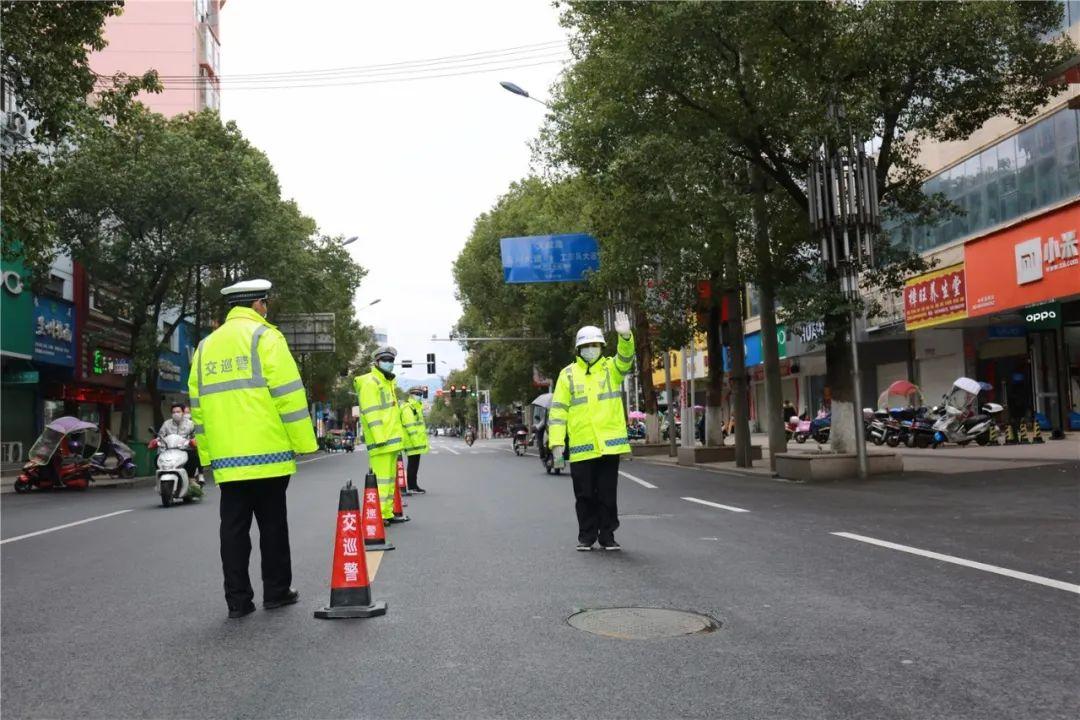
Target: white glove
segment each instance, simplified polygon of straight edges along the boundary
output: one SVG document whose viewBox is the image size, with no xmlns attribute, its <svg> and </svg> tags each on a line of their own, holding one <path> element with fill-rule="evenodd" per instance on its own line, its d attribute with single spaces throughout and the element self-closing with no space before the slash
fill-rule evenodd
<svg viewBox="0 0 1080 720">
<path fill-rule="evenodd" d="M 565 465 L 565 460 L 564 456 L 565 446 L 556 446 L 551 449 L 553 456 L 553 468 L 563 468 Z"/>
<path fill-rule="evenodd" d="M 618 310 L 615 315 L 614 327 L 616 331 L 622 338 L 627 339 L 631 338 L 631 327 L 628 315 L 624 312 Z"/>
</svg>

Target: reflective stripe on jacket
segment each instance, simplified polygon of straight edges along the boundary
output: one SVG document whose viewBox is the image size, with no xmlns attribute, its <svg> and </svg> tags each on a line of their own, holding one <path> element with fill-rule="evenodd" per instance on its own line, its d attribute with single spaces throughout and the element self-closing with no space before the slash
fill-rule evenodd
<svg viewBox="0 0 1080 720">
<path fill-rule="evenodd" d="M 306 395 L 297 367 L 283 335 L 254 310 L 247 307 L 233 307 L 224 324 L 201 342 L 194 355 L 188 385 L 192 418 L 200 463 L 213 469 L 213 476 L 216 483 L 278 477 L 296 473 L 295 454 L 316 452 L 318 447 L 307 407 Z"/>
<path fill-rule="evenodd" d="M 573 462 L 614 454 L 630 453 L 621 385 L 624 377 L 632 368 L 635 355 L 635 347 L 632 335 L 629 339 L 619 338 L 616 355 L 601 358 L 590 367 L 579 357 L 559 373 L 549 412 L 548 446 L 552 448 L 569 444 L 569 460 Z"/>
<path fill-rule="evenodd" d="M 395 382 L 376 368 L 356 378 L 353 384 L 359 399 L 360 416 L 362 423 L 364 441 L 370 454 L 377 455 L 400 452 L 404 447 L 405 434 L 402 427 L 401 412 L 397 400 Z"/>
<path fill-rule="evenodd" d="M 428 435 L 423 415 L 423 402 L 415 396 L 411 396 L 402 406 L 401 411 L 403 428 L 406 434 L 405 445 L 404 449 L 407 455 L 418 455 L 428 453 L 429 449 Z"/>
</svg>

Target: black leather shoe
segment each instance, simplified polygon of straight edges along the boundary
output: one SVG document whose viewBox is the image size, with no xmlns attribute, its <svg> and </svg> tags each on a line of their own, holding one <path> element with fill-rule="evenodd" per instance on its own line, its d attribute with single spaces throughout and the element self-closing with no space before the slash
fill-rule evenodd
<svg viewBox="0 0 1080 720">
<path fill-rule="evenodd" d="M 255 611 L 256 607 L 251 601 L 242 607 L 237 609 L 230 609 L 227 616 L 231 619 L 236 619 L 241 618 Z"/>
<path fill-rule="evenodd" d="M 264 609 L 274 609 L 297 603 L 299 598 L 299 593 L 296 589 L 290 588 L 283 596 L 275 600 L 270 600 L 264 601 Z"/>
<path fill-rule="evenodd" d="M 417 487 L 410 488 L 410 492 L 416 494 L 426 494 L 426 490 L 423 489 L 417 486 Z"/>
</svg>

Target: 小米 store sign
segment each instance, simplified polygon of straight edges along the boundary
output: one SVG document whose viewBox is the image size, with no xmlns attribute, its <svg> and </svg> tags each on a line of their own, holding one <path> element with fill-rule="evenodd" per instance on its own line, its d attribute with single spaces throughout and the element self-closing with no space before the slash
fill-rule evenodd
<svg viewBox="0 0 1080 720">
<path fill-rule="evenodd" d="M 970 242 L 965 247 L 965 258 L 968 274 L 968 315 L 974 317 L 1020 308 L 1080 294 L 1080 246 L 1077 234 L 1080 229 L 1080 200 L 1004 230 Z"/>
<path fill-rule="evenodd" d="M 904 288 L 904 308 L 905 330 L 911 330 L 928 327 L 951 321 L 965 318 L 967 314 L 966 292 L 967 282 L 964 262 L 916 276 L 907 280 Z"/>
</svg>

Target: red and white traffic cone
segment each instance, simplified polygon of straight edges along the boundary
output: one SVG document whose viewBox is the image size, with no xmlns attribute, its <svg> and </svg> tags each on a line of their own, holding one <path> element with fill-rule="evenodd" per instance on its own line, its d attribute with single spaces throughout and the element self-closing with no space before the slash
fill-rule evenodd
<svg viewBox="0 0 1080 720">
<path fill-rule="evenodd" d="M 384 602 L 372 603 L 364 544 L 361 540 L 361 514 L 359 493 L 350 480 L 340 491 L 331 582 L 330 605 L 314 611 L 314 617 L 322 619 L 362 618 L 385 615 L 388 605 Z"/>
<path fill-rule="evenodd" d="M 381 514 L 381 507 L 376 476 L 370 469 L 365 477 L 365 485 L 362 512 L 362 523 L 365 548 L 372 551 L 381 550 L 392 550 L 396 547 L 387 541 Z"/>
<path fill-rule="evenodd" d="M 409 496 L 412 494 L 408 487 L 404 463 L 400 454 L 399 454 L 397 459 L 396 470 L 396 484 L 403 496 Z"/>
<path fill-rule="evenodd" d="M 394 489 L 393 506 L 393 515 L 389 522 L 397 524 L 407 522 L 412 519 L 403 513 L 403 504 L 400 484 L 395 483 Z M 399 466 L 400 468 L 400 459 Z"/>
</svg>

